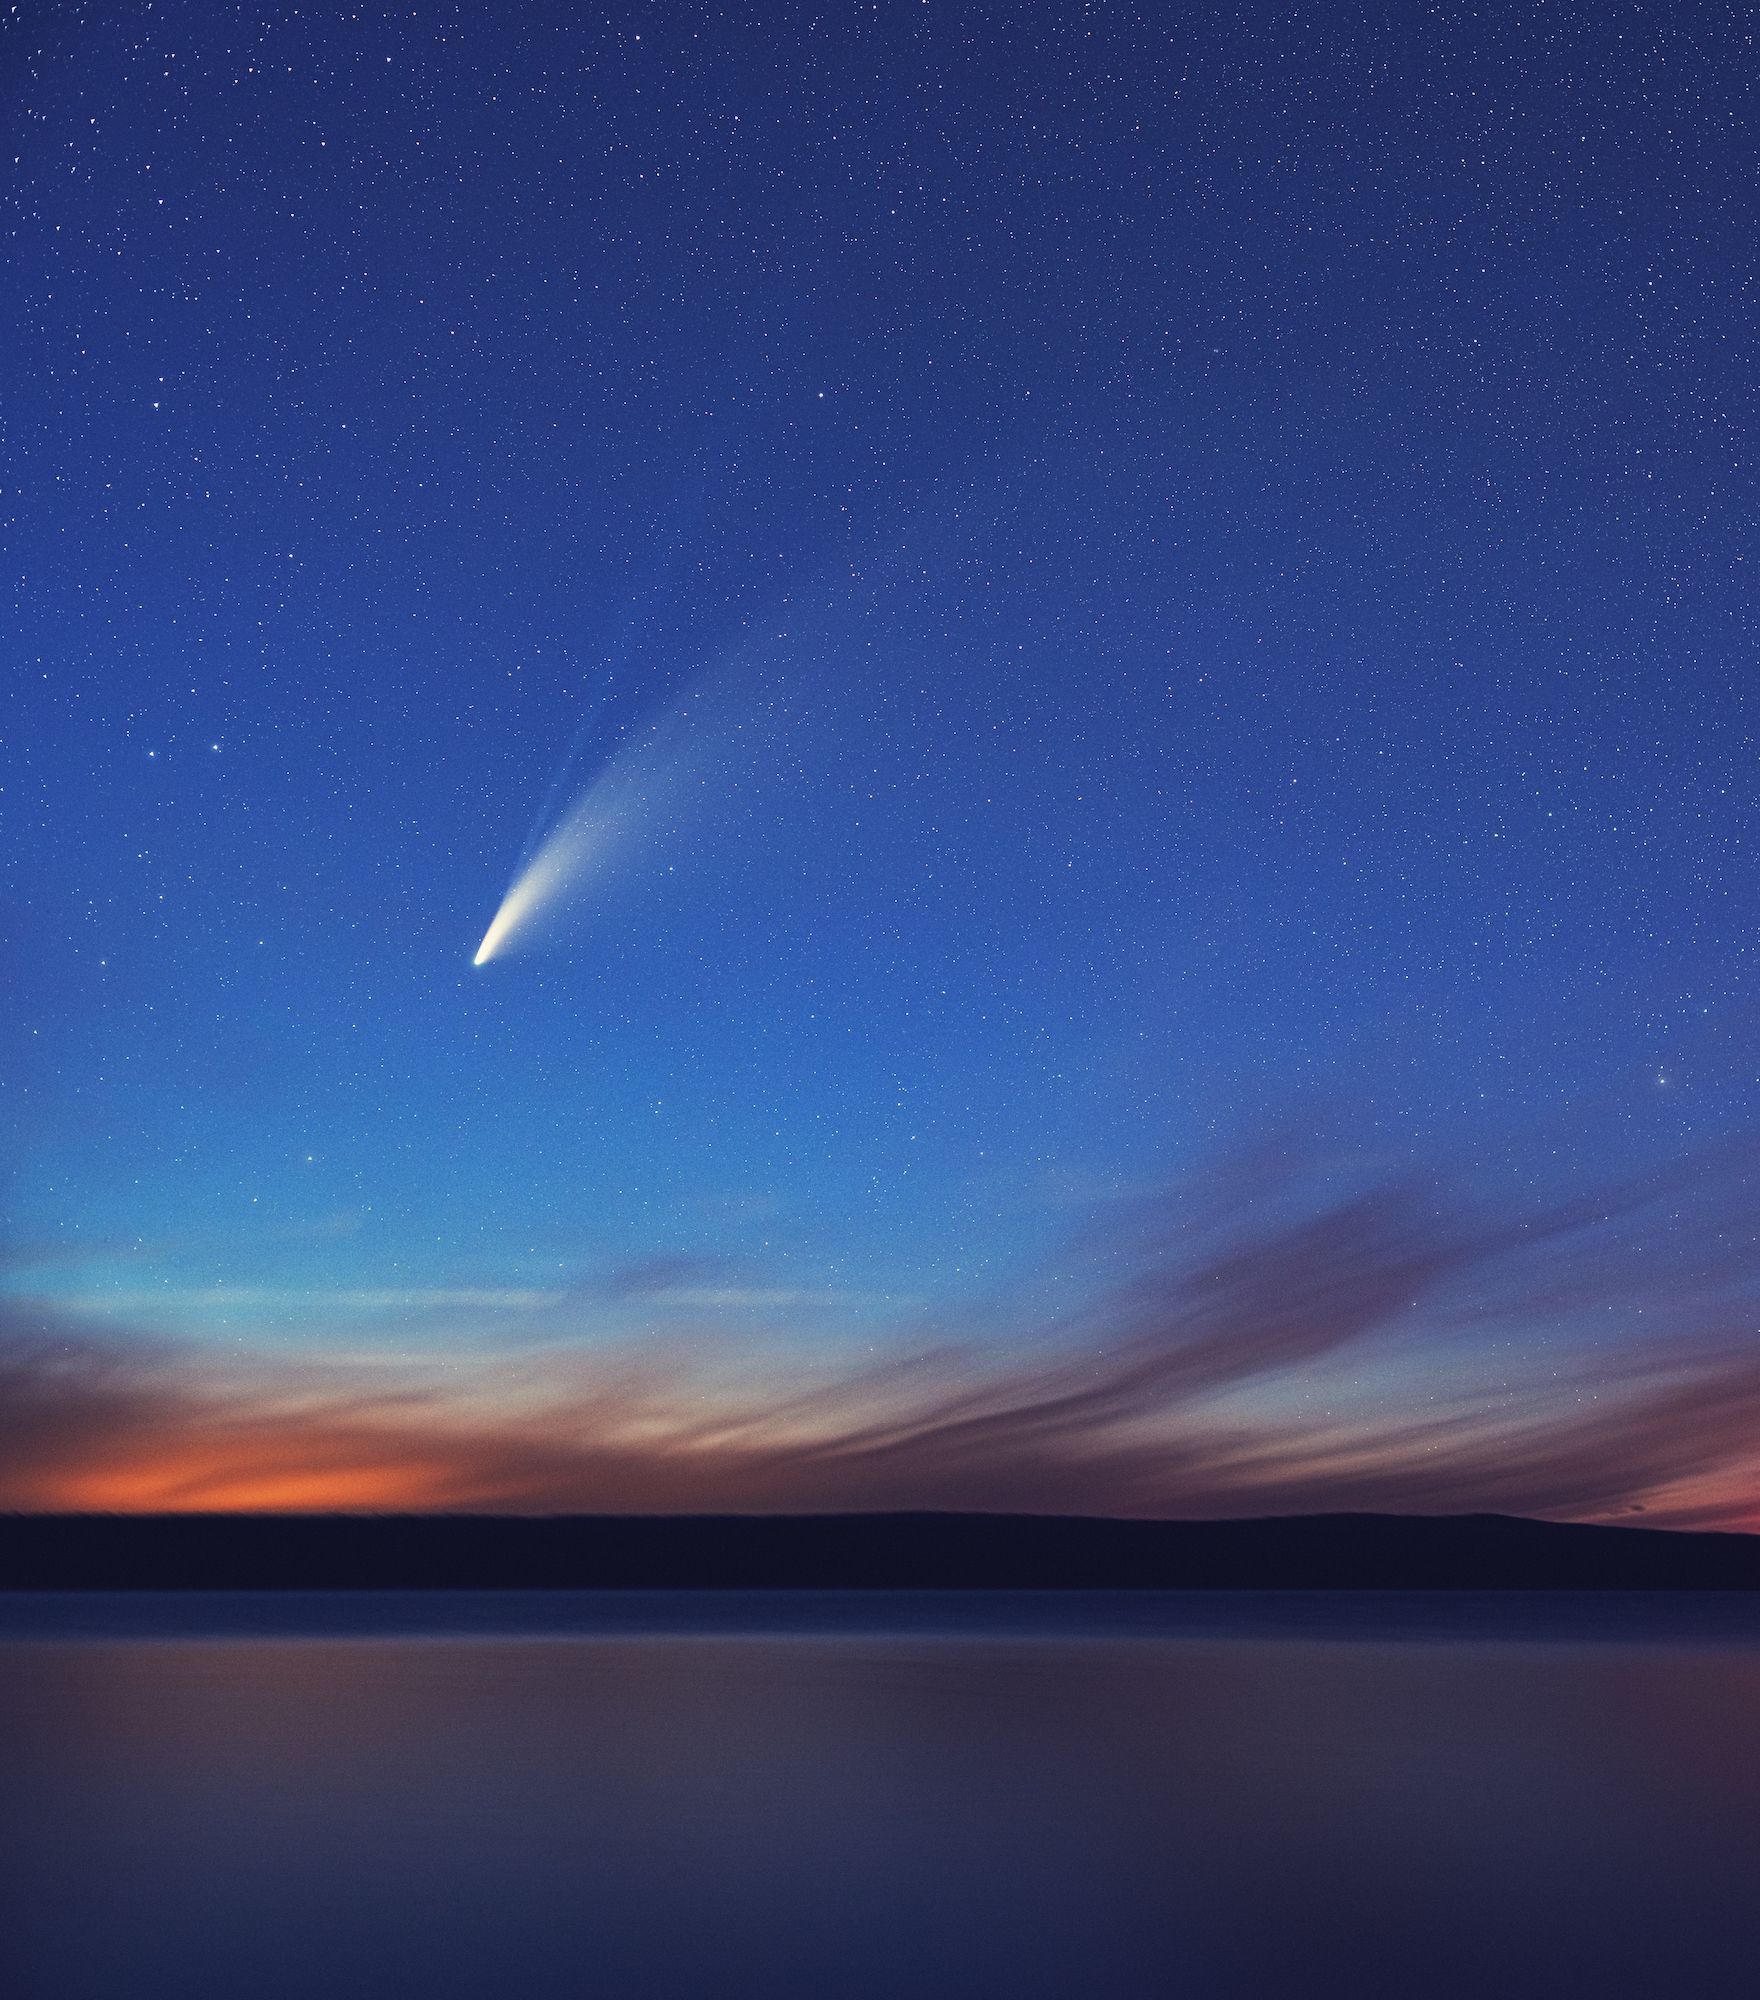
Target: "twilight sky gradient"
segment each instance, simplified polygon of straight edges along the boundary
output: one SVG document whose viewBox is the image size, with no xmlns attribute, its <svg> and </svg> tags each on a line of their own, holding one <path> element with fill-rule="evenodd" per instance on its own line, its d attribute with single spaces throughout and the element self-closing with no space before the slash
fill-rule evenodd
<svg viewBox="0 0 1760 2000">
<path fill-rule="evenodd" d="M 1333 1507 L 1474 1508 L 1760 1528 L 1760 1020 L 1756 1012 L 1756 119 L 1752 25 L 1728 5 L 1158 7 L 286 8 L 101 4 L 16 18 L 0 59 L 8 128 L 5 501 L 14 588 L 0 689 L 0 987 L 6 1155 L 0 1262 L 0 1506 L 1013 1507 L 1208 1514 Z"/>
</svg>

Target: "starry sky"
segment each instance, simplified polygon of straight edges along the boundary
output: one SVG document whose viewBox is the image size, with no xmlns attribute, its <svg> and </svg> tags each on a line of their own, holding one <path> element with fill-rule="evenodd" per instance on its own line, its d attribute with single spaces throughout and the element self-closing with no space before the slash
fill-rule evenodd
<svg viewBox="0 0 1760 2000">
<path fill-rule="evenodd" d="M 1760 1022 L 1755 1013 L 1755 48 L 1743 10 L 1712 4 L 1198 6 L 278 7 L 95 2 L 22 12 L 4 30 L 8 616 L 0 691 L 0 1504 L 16 1507 L 993 1507 L 1211 1515 L 1356 1506 L 1760 1527 Z"/>
</svg>

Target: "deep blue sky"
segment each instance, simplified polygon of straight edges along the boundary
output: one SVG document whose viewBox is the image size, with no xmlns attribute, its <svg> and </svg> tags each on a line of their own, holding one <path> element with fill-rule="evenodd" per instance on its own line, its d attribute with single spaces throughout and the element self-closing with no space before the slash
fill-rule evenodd
<svg viewBox="0 0 1760 2000">
<path fill-rule="evenodd" d="M 1424 1210 L 1521 1217 L 1741 1132 L 1755 1096 L 1755 116 L 1751 25 L 1728 7 L 956 8 L 900 2 L 862 9 L 40 9 L 7 28 L 6 494 L 13 589 L 3 674 L 6 1275 L 16 1342 L 217 1394 L 341 1397 L 348 1370 L 469 1374 L 473 1422 L 585 1423 L 549 1370 L 688 1348 L 689 1398 L 739 1393 L 774 1414 L 784 1381 L 947 1346 L 1007 1369 L 1059 1339 L 1115 1345 L 1122 1270 L 1188 1271 L 1159 1217 L 1245 1151 L 1281 1148 L 1276 1213 L 1417 1173 Z M 1308 1441 L 1344 1395 L 1369 1429 L 1445 1405 L 1469 1428 L 1567 1376 L 1579 1403 L 1649 1368 L 1663 1316 L 1697 1362 L 1752 1329 L 1746 1264 L 1683 1284 L 1655 1234 L 1628 1311 L 1557 1273 L 1407 1324 L 1388 1309 L 1309 1359 L 1240 1367 L 1232 1418 Z M 621 844 L 557 925 L 478 970 L 470 961 L 530 839 L 580 798 L 616 812 Z M 1702 1179 L 1645 1183 L 1729 1250 L 1748 1166 L 1739 1145 Z M 85 1494 L 74 1451 L 14 1494 Z"/>
</svg>

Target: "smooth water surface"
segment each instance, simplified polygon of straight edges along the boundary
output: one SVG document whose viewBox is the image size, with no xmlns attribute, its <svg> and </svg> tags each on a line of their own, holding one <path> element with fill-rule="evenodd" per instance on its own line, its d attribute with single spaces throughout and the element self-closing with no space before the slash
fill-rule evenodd
<svg viewBox="0 0 1760 2000">
<path fill-rule="evenodd" d="M 13 1599 L 0 1606 L 0 1989 L 19 2000 L 271 2000 L 271 1996 L 1004 1996 L 1375 1994 L 1751 1995 L 1760 1972 L 1760 1613 L 1745 1600 L 1388 1598 L 350 1597 Z"/>
</svg>

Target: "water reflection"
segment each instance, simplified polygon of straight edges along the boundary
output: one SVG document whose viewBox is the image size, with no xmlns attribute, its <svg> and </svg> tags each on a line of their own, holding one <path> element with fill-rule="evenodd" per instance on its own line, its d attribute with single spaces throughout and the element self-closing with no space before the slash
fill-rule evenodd
<svg viewBox="0 0 1760 2000">
<path fill-rule="evenodd" d="M 1760 1647 L 1729 1634 L 1684 1646 L 1634 1636 L 1455 1639 L 1276 1630 L 1004 1629 L 979 1605 L 962 1626 L 941 1602 L 940 1629 L 736 1630 L 679 1618 L 664 1632 L 37 1638 L 0 1645 L 2 1984 L 29 2000 L 92 1996 L 463 1995 L 1101 1995 L 1745 1992 L 1760 1933 Z"/>
</svg>

